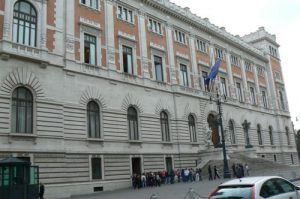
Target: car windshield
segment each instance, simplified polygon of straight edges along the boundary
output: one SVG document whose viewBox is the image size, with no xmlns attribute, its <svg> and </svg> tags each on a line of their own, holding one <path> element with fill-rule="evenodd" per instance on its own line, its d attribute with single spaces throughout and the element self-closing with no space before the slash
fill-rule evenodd
<svg viewBox="0 0 300 199">
<path fill-rule="evenodd" d="M 212 196 L 212 199 L 251 199 L 252 193 L 252 185 L 250 186 L 236 186 L 224 187 L 220 187 L 218 191 Z"/>
</svg>

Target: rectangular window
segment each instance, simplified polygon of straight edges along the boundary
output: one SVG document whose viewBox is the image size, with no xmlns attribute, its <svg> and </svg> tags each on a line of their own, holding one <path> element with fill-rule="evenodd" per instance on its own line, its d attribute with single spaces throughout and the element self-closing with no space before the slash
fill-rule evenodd
<svg viewBox="0 0 300 199">
<path fill-rule="evenodd" d="M 180 69 L 182 81 L 182 85 L 184 86 L 188 86 L 188 77 L 187 70 L 187 66 L 183 64 L 180 64 Z"/>
<path fill-rule="evenodd" d="M 267 103 L 266 92 L 264 91 L 262 91 L 262 99 L 264 107 L 267 108 Z"/>
<path fill-rule="evenodd" d="M 94 9 L 98 9 L 98 0 L 81 0 L 81 4 L 83 4 Z"/>
<path fill-rule="evenodd" d="M 258 75 L 264 77 L 265 76 L 264 73 L 264 68 L 263 68 L 259 66 L 258 65 L 257 70 Z"/>
<path fill-rule="evenodd" d="M 223 50 L 219 48 L 215 48 L 216 56 L 218 58 L 223 60 L 224 58 Z"/>
<path fill-rule="evenodd" d="M 237 96 L 239 101 L 242 102 L 243 100 L 241 86 L 242 85 L 238 82 L 236 82 Z"/>
<path fill-rule="evenodd" d="M 251 103 L 254 105 L 256 105 L 255 92 L 253 87 L 250 87 L 250 93 Z"/>
<path fill-rule="evenodd" d="M 133 11 L 122 6 L 118 6 L 118 13 L 117 15 L 119 19 L 126 21 L 130 23 L 133 23 Z"/>
<path fill-rule="evenodd" d="M 226 80 L 226 79 L 221 77 L 220 79 L 221 81 L 221 89 L 222 95 L 227 96 Z"/>
<path fill-rule="evenodd" d="M 162 34 L 161 23 L 155 20 L 151 19 L 149 19 L 149 30 L 156 33 L 161 35 Z"/>
<path fill-rule="evenodd" d="M 186 44 L 186 42 L 185 33 L 181 32 L 182 31 L 175 30 L 175 37 L 176 41 L 181 43 Z"/>
<path fill-rule="evenodd" d="M 245 69 L 248 71 L 252 72 L 252 66 L 250 62 L 246 61 L 245 62 Z"/>
<path fill-rule="evenodd" d="M 96 37 L 88 34 L 84 34 L 84 63 L 94 65 L 96 65 Z"/>
<path fill-rule="evenodd" d="M 277 50 L 271 46 L 269 46 L 269 48 L 270 54 L 274 57 L 278 57 L 277 54 Z"/>
<path fill-rule="evenodd" d="M 207 46 L 206 42 L 205 42 L 201 40 L 197 40 L 197 49 L 202 52 L 207 53 Z"/>
<path fill-rule="evenodd" d="M 125 73 L 132 74 L 132 75 L 134 74 L 133 65 L 133 56 L 132 49 L 131 47 L 123 46 L 123 69 Z"/>
<path fill-rule="evenodd" d="M 156 76 L 156 80 L 159 81 L 163 82 L 164 81 L 163 74 L 162 58 L 158 56 L 154 56 L 154 63 Z"/>
<path fill-rule="evenodd" d="M 237 66 L 241 66 L 239 64 L 239 60 L 237 56 L 233 55 L 232 54 L 230 58 L 231 60 L 231 64 Z"/>
<path fill-rule="evenodd" d="M 202 71 L 202 76 L 203 80 L 202 80 L 204 83 L 205 86 L 205 81 L 208 76 L 208 72 L 204 71 Z M 198 85 L 201 85 L 201 82 L 199 82 L 200 84 Z M 200 81 L 201 81 L 201 80 L 200 79 Z"/>
<path fill-rule="evenodd" d="M 93 158 L 91 159 L 92 165 L 91 165 L 92 167 L 92 179 L 102 179 L 102 165 L 101 158 Z"/>
</svg>

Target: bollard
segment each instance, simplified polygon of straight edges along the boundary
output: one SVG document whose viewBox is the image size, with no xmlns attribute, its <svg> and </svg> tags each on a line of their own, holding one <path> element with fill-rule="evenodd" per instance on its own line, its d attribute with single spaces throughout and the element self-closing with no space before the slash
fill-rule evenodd
<svg viewBox="0 0 300 199">
<path fill-rule="evenodd" d="M 150 198 L 151 199 L 159 199 L 159 198 L 156 194 L 152 194 Z"/>
</svg>

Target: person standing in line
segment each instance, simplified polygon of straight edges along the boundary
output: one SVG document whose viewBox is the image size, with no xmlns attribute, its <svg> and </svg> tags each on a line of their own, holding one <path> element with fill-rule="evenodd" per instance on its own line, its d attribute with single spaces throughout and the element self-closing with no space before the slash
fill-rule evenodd
<svg viewBox="0 0 300 199">
<path fill-rule="evenodd" d="M 211 165 L 208 166 L 209 180 L 213 180 L 212 176 L 212 172 Z"/>
<path fill-rule="evenodd" d="M 39 192 L 39 197 L 40 199 L 44 199 L 45 188 L 43 183 L 41 182 L 40 181 Z"/>
<path fill-rule="evenodd" d="M 215 164 L 214 169 L 214 179 L 216 179 L 216 176 L 219 180 L 220 178 L 218 172 L 218 170 Z"/>
<path fill-rule="evenodd" d="M 245 171 L 247 176 L 249 176 L 249 167 L 247 163 L 245 165 Z"/>
</svg>

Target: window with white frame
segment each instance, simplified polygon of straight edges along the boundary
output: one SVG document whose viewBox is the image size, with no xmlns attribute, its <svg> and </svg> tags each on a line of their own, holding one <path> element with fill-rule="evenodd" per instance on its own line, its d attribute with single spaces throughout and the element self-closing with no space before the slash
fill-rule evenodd
<svg viewBox="0 0 300 199">
<path fill-rule="evenodd" d="M 261 127 L 259 123 L 257 126 L 257 128 L 258 140 L 258 144 L 261 145 L 263 144 L 262 137 Z"/>
<path fill-rule="evenodd" d="M 275 48 L 271 46 L 269 46 L 269 51 L 272 56 L 277 58 L 278 56 L 276 48 Z"/>
<path fill-rule="evenodd" d="M 223 60 L 224 59 L 224 55 L 223 50 L 219 48 L 215 48 L 216 57 Z"/>
<path fill-rule="evenodd" d="M 132 75 L 134 74 L 133 63 L 133 49 L 130 47 L 123 45 L 122 49 L 123 51 L 123 69 L 125 73 L 132 74 Z"/>
<path fill-rule="evenodd" d="M 226 79 L 222 77 L 220 77 L 221 85 L 221 94 L 225 96 L 227 96 L 227 90 L 226 83 Z"/>
<path fill-rule="evenodd" d="M 202 71 L 202 80 L 200 78 L 199 85 L 203 85 L 201 83 L 201 81 L 203 81 L 204 86 L 205 84 L 205 80 L 206 80 L 208 76 L 208 72 L 204 71 Z M 206 90 L 206 87 L 205 88 Z"/>
<path fill-rule="evenodd" d="M 156 56 L 154 56 L 154 62 L 155 70 L 156 80 L 162 82 L 164 81 L 163 72 L 163 68 L 162 57 Z"/>
<path fill-rule="evenodd" d="M 98 0 L 80 0 L 81 2 L 81 4 L 85 5 L 94 9 L 99 9 Z"/>
<path fill-rule="evenodd" d="M 202 52 L 207 53 L 207 48 L 208 50 L 207 46 L 207 43 L 205 41 L 197 39 L 197 49 Z"/>
<path fill-rule="evenodd" d="M 118 15 L 117 13 L 118 18 L 127 22 L 131 23 L 135 22 L 133 20 L 134 15 L 133 17 L 133 11 L 125 7 L 119 5 L 118 8 Z"/>
<path fill-rule="evenodd" d="M 259 66 L 258 65 L 257 70 L 258 75 L 264 77 L 265 76 L 264 72 L 264 68 Z"/>
<path fill-rule="evenodd" d="M 251 62 L 247 61 L 245 61 L 245 70 L 248 71 L 252 72 L 253 70 L 252 71 L 252 66 Z"/>
<path fill-rule="evenodd" d="M 183 31 L 175 30 L 175 38 L 177 42 L 181 43 L 186 44 L 186 38 L 185 33 L 181 32 Z"/>
<path fill-rule="evenodd" d="M 102 179 L 102 159 L 99 157 L 92 157 L 91 160 L 91 165 L 92 175 L 92 179 Z"/>
<path fill-rule="evenodd" d="M 189 130 L 190 136 L 190 141 L 193 142 L 197 142 L 197 139 L 196 128 L 194 116 L 193 116 L 191 113 L 188 117 Z"/>
<path fill-rule="evenodd" d="M 250 94 L 251 104 L 256 105 L 255 91 L 253 87 L 250 87 Z"/>
<path fill-rule="evenodd" d="M 237 97 L 240 102 L 244 101 L 243 100 L 242 91 L 241 87 L 241 83 L 237 82 L 236 83 Z"/>
<path fill-rule="evenodd" d="M 166 142 L 170 142 L 170 136 L 169 125 L 168 116 L 166 112 L 164 111 L 163 110 L 160 114 L 161 131 L 162 135 L 162 141 Z"/>
<path fill-rule="evenodd" d="M 96 51 L 97 47 L 96 42 L 97 40 L 95 36 L 88 34 L 85 33 L 84 36 L 84 63 L 94 65 L 98 64 L 97 63 L 97 55 Z"/>
<path fill-rule="evenodd" d="M 188 86 L 188 79 L 187 66 L 183 64 L 180 64 L 180 70 L 182 82 L 183 87 L 184 86 Z"/>
<path fill-rule="evenodd" d="M 152 19 L 149 19 L 149 30 L 155 33 L 162 35 L 162 28 L 161 23 L 156 20 Z"/>
<path fill-rule="evenodd" d="M 132 106 L 128 108 L 127 113 L 128 129 L 129 136 L 129 140 L 139 140 L 138 125 L 138 115 L 137 110 L 133 107 Z"/>
<path fill-rule="evenodd" d="M 100 129 L 100 112 L 99 105 L 94 101 L 90 101 L 87 106 L 87 110 L 88 134 L 89 138 L 101 138 Z"/>
<path fill-rule="evenodd" d="M 230 56 L 231 62 L 231 64 L 237 66 L 241 66 L 239 64 L 239 60 L 237 56 L 233 55 Z"/>
<path fill-rule="evenodd" d="M 273 130 L 272 126 L 269 126 L 269 132 L 270 144 L 273 145 L 274 145 L 273 132 Z"/>
<path fill-rule="evenodd" d="M 261 92 L 263 93 L 261 93 L 262 95 L 262 99 L 264 108 L 267 108 L 268 107 L 267 100 L 266 93 L 263 89 Z"/>
<path fill-rule="evenodd" d="M 11 128 L 12 133 L 33 133 L 33 105 L 34 99 L 33 101 L 33 96 L 30 90 L 25 87 L 18 87 L 13 91 L 12 98 L 12 106 L 11 115 L 12 113 L 11 122 Z"/>
<path fill-rule="evenodd" d="M 285 110 L 285 103 L 282 91 L 279 91 L 279 95 L 281 108 L 283 110 Z"/>
<path fill-rule="evenodd" d="M 25 1 L 17 1 L 14 6 L 13 19 L 13 42 L 14 42 L 30 46 L 36 47 L 37 26 L 37 13 L 34 7 L 29 2 Z"/>
</svg>

